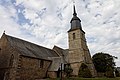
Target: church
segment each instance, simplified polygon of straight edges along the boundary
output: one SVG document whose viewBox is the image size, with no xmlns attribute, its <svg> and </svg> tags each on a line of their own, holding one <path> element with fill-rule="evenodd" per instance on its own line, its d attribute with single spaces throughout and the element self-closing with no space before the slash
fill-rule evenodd
<svg viewBox="0 0 120 80">
<path fill-rule="evenodd" d="M 87 46 L 86 38 L 85 37 L 85 33 L 81 25 L 81 21 L 77 16 L 77 14 L 74 5 L 73 10 L 73 16 L 70 22 L 71 26 L 68 32 L 68 38 L 69 48 L 67 49 L 63 49 L 57 46 L 54 46 L 53 49 L 51 49 L 35 44 L 18 38 L 8 35 L 5 33 L 4 32 L 0 39 L 0 80 L 36 80 L 48 77 L 53 78 L 59 77 L 60 75 L 61 70 L 65 71 L 64 70 L 66 64 L 69 64 L 73 71 L 72 72 L 70 75 L 73 76 L 78 76 L 81 64 L 83 63 L 87 65 L 92 75 L 92 77 L 95 77 L 96 75 L 96 71 L 93 64 L 89 50 Z"/>
</svg>

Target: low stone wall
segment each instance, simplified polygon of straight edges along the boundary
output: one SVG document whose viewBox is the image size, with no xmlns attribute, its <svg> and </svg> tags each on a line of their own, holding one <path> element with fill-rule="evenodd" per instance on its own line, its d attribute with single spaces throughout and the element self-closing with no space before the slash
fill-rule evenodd
<svg viewBox="0 0 120 80">
<path fill-rule="evenodd" d="M 57 78 L 57 72 L 53 71 L 50 71 L 46 74 L 48 74 L 48 77 L 53 78 Z"/>
</svg>

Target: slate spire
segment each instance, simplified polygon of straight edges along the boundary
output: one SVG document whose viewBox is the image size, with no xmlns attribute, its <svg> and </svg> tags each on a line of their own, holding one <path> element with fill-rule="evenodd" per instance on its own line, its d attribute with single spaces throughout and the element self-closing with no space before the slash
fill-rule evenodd
<svg viewBox="0 0 120 80">
<path fill-rule="evenodd" d="M 71 23 L 71 27 L 69 31 L 67 32 L 72 31 L 78 29 L 79 29 L 83 32 L 86 33 L 82 30 L 81 21 L 77 16 L 76 9 L 75 10 L 75 5 L 73 5 L 73 16 L 70 22 Z"/>
<path fill-rule="evenodd" d="M 75 4 L 73 8 L 74 10 L 73 16 L 77 16 L 77 14 L 75 8 Z"/>
</svg>

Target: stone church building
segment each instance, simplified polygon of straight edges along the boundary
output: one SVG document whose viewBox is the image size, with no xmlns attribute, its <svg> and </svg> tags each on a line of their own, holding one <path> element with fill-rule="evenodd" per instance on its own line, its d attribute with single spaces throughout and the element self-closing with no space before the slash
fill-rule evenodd
<svg viewBox="0 0 120 80">
<path fill-rule="evenodd" d="M 41 46 L 24 40 L 14 37 L 8 35 L 4 33 L 0 39 L 0 80 L 36 80 L 48 77 L 55 78 L 60 76 L 60 70 L 64 70 L 64 65 L 69 64 L 73 70 L 74 71 L 70 74 L 73 76 L 78 76 L 78 74 L 81 64 L 83 63 L 87 65 L 94 78 L 96 76 L 96 72 L 94 66 L 92 62 L 90 53 L 86 42 L 85 33 L 82 28 L 81 24 L 81 20 L 77 17 L 77 14 L 74 5 L 74 9 L 73 16 L 70 22 L 71 24 L 71 26 L 68 32 L 69 48 L 70 49 L 63 49 L 54 45 L 53 49 L 49 49 Z M 62 66 L 61 64 L 62 62 Z"/>
</svg>

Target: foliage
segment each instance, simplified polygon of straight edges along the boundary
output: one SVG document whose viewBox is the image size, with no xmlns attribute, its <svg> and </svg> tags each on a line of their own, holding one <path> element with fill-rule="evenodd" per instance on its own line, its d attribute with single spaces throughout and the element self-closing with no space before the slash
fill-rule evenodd
<svg viewBox="0 0 120 80">
<path fill-rule="evenodd" d="M 68 78 L 70 75 L 70 73 L 74 72 L 73 71 L 70 65 L 71 64 L 67 64 L 65 67 L 65 71 L 67 75 Z"/>
<path fill-rule="evenodd" d="M 78 72 L 79 77 L 90 78 L 92 77 L 92 75 L 89 69 L 88 70 L 88 66 L 83 63 L 82 62 L 80 69 L 79 70 L 79 74 Z"/>
<path fill-rule="evenodd" d="M 97 71 L 97 72 L 101 72 L 105 73 L 106 72 L 108 67 L 110 67 L 113 71 L 114 69 L 115 64 L 114 59 L 117 59 L 117 57 L 110 55 L 106 53 L 104 53 L 100 52 L 102 53 L 97 53 L 94 55 L 93 55 L 92 59 L 94 64 Z"/>
<path fill-rule="evenodd" d="M 114 78 L 115 77 L 113 72 L 114 72 L 112 68 L 110 67 L 108 67 L 105 75 L 106 75 L 106 77 L 110 78 Z"/>
<path fill-rule="evenodd" d="M 118 70 L 116 68 L 115 71 L 116 77 L 120 77 L 120 74 Z"/>
</svg>

